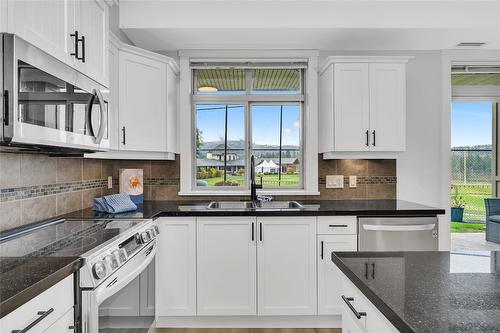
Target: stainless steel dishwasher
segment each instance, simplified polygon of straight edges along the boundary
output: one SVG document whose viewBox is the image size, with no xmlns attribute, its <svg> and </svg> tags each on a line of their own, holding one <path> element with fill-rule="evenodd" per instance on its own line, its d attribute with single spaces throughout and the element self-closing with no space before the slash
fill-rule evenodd
<svg viewBox="0 0 500 333">
<path fill-rule="evenodd" d="M 438 250 L 438 217 L 372 217 L 370 218 L 358 218 L 359 229 L 358 238 L 358 245 L 359 251 L 431 251 Z"/>
</svg>

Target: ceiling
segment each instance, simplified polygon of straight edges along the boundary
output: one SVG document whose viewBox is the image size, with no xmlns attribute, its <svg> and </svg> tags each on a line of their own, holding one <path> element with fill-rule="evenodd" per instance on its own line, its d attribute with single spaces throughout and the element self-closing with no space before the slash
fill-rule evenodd
<svg viewBox="0 0 500 333">
<path fill-rule="evenodd" d="M 500 0 L 489 1 L 449 0 L 394 0 L 390 1 L 368 0 L 361 1 L 313 0 L 206 0 L 202 1 L 188 0 L 121 0 L 119 12 L 120 28 L 138 46 L 153 50 L 236 48 L 272 48 L 277 49 L 290 48 L 332 50 L 425 50 L 452 49 L 460 42 L 486 42 L 485 49 L 500 49 Z"/>
</svg>

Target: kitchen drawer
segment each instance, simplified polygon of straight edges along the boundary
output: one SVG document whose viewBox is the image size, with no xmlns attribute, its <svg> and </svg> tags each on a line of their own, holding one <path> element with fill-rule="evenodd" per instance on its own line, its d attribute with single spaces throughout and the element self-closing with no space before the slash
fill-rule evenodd
<svg viewBox="0 0 500 333">
<path fill-rule="evenodd" d="M 354 235 L 357 234 L 357 216 L 318 216 L 318 234 L 350 234 Z"/>
<path fill-rule="evenodd" d="M 5 332 L 9 333 L 16 330 L 23 330 L 35 321 L 40 320 L 28 331 L 31 333 L 37 333 L 44 332 L 60 318 L 62 318 L 71 308 L 71 312 L 74 305 L 74 282 L 73 275 L 71 275 L 32 299 L 4 317 L 0 321 L 0 332 Z M 49 311 L 46 315 L 42 313 Z"/>
<path fill-rule="evenodd" d="M 360 313 L 363 312 L 367 314 L 358 319 L 345 301 L 342 299 L 343 307 L 343 316 L 350 316 L 349 321 L 354 322 L 361 332 L 372 333 L 396 333 L 398 331 L 388 320 L 361 292 L 344 274 L 342 277 L 342 295 L 348 298 L 351 298 L 350 302 L 356 311 Z"/>
<path fill-rule="evenodd" d="M 43 332 L 46 333 L 73 333 L 75 332 L 74 313 L 74 308 L 72 308 L 69 310 L 60 318 L 48 328 Z"/>
</svg>

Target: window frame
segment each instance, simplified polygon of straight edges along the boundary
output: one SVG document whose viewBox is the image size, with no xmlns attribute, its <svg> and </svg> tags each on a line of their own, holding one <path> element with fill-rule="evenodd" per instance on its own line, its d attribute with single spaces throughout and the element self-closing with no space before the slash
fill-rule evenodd
<svg viewBox="0 0 500 333">
<path fill-rule="evenodd" d="M 198 101 L 192 100 L 193 90 L 192 63 L 202 63 L 231 62 L 240 64 L 257 63 L 289 63 L 294 64 L 299 62 L 307 65 L 303 73 L 304 90 L 303 94 L 305 98 L 302 107 L 302 177 L 303 189 L 292 189 L 285 187 L 278 189 L 265 188 L 257 193 L 272 195 L 299 195 L 304 196 L 319 195 L 318 183 L 318 67 L 319 51 L 315 50 L 182 50 L 178 52 L 180 65 L 179 106 L 178 120 L 179 128 L 184 130 L 178 131 L 178 151 L 180 155 L 180 177 L 179 196 L 248 196 L 250 191 L 246 188 L 232 191 L 228 190 L 224 191 L 216 188 L 211 190 L 201 191 L 193 186 L 193 149 L 194 145 L 191 133 L 194 133 L 193 104 Z M 273 101 L 265 94 L 254 94 L 260 101 L 267 102 Z M 291 99 L 291 94 L 285 94 L 282 99 L 283 103 Z M 241 100 L 231 100 L 231 94 L 226 102 L 241 102 Z M 207 101 L 213 103 L 217 97 L 209 101 L 210 96 L 206 94 Z"/>
<path fill-rule="evenodd" d="M 282 189 L 297 190 L 304 190 L 304 154 L 303 137 L 304 119 L 303 114 L 305 99 L 305 71 L 303 67 L 288 67 L 300 70 L 300 87 L 301 93 L 297 94 L 286 93 L 284 94 L 252 93 L 253 83 L 252 69 L 266 69 L 269 67 L 264 66 L 262 67 L 244 67 L 245 73 L 245 92 L 236 94 L 226 93 L 228 94 L 196 94 L 195 92 L 197 81 L 196 67 L 191 69 L 192 84 L 191 93 L 191 118 L 193 121 L 191 133 L 192 142 L 195 143 L 196 138 L 197 118 L 196 114 L 198 105 L 206 104 L 223 105 L 243 105 L 244 109 L 245 145 L 245 186 L 198 186 L 197 181 L 197 151 L 196 147 L 192 147 L 192 160 L 194 161 L 192 171 L 192 188 L 196 191 L 222 191 L 233 192 L 242 190 L 246 191 L 250 190 L 250 174 L 249 172 L 251 152 L 253 151 L 252 122 L 252 105 L 299 105 L 300 109 L 300 134 L 299 138 L 300 160 L 300 186 L 266 186 L 267 189 L 281 191 Z M 206 69 L 217 68 L 216 66 L 206 66 Z M 227 165 L 225 165 L 224 172 L 226 172 Z"/>
</svg>

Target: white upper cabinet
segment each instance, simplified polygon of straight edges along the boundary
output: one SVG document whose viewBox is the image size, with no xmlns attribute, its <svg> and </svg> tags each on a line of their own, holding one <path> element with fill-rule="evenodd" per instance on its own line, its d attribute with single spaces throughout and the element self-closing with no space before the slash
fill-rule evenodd
<svg viewBox="0 0 500 333">
<path fill-rule="evenodd" d="M 405 150 L 406 89 L 405 66 L 410 57 L 328 57 L 321 70 L 320 83 L 320 153 L 341 152 L 396 152 Z"/>
<path fill-rule="evenodd" d="M 7 20 L 7 24 L 2 23 L 1 28 L 7 27 L 7 31 L 19 36 L 63 62 L 71 66 L 105 86 L 108 86 L 108 59 L 109 7 L 103 0 L 49 0 L 45 1 L 29 0 L 9 0 L 2 6 L 7 8 L 7 17 L 2 16 L 2 20 Z"/>
<path fill-rule="evenodd" d="M 28 41 L 39 48 L 44 50 L 65 63 L 73 65 L 74 57 L 70 55 L 74 50 L 74 42 L 70 34 L 74 34 L 74 18 L 75 2 L 71 0 L 38 1 L 30 0 L 9 0 L 7 3 L 8 15 L 7 19 L 8 23 L 8 31 L 15 34 Z"/>
<path fill-rule="evenodd" d="M 197 246 L 197 293 L 198 315 L 257 315 L 256 264 L 255 217 L 201 217 L 197 219 L 197 234 L 198 239 Z"/>
<path fill-rule="evenodd" d="M 257 270 L 258 282 L 258 303 L 259 315 L 316 315 L 316 217 L 258 217 L 258 244 L 257 248 L 258 266 Z"/>
<path fill-rule="evenodd" d="M 108 54 L 109 18 L 109 9 L 107 4 L 102 0 L 75 0 L 75 30 L 79 32 L 79 37 L 84 38 L 78 45 L 81 61 L 75 61 L 76 67 L 85 74 L 106 86 L 109 84 L 108 71 Z"/>
</svg>

